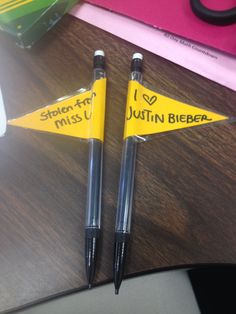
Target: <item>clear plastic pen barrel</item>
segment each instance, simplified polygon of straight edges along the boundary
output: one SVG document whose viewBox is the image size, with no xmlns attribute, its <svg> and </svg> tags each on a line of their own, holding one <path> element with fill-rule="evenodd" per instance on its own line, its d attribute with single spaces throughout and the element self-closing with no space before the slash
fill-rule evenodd
<svg viewBox="0 0 236 314">
<path fill-rule="evenodd" d="M 101 228 L 101 205 L 102 183 L 103 154 L 103 142 L 97 139 L 89 139 L 89 152 L 87 190 L 86 220 L 85 223 L 85 261 L 87 278 L 89 287 L 91 288 L 95 275 L 98 246 Z M 95 81 L 106 77 L 105 70 L 105 63 L 104 52 L 100 50 L 97 50 L 94 55 L 94 63 L 93 80 Z"/>
<path fill-rule="evenodd" d="M 101 229 L 101 197 L 102 175 L 102 163 L 103 147 L 100 141 L 95 139 L 89 139 L 89 159 L 88 170 L 87 193 L 87 197 L 86 220 L 86 228 L 96 228 Z"/>
<path fill-rule="evenodd" d="M 87 199 L 86 216 L 86 220 L 85 224 L 86 228 L 96 228 L 100 229 L 101 225 L 101 205 L 102 183 L 102 179 L 103 157 L 103 144 L 100 140 L 94 139 L 90 139 L 89 142 L 88 172 L 87 191 Z M 94 68 L 94 81 L 105 77 L 106 75 L 104 70 L 100 68 Z"/>
<path fill-rule="evenodd" d="M 131 223 L 131 219 L 133 200 L 134 180 L 136 159 L 137 145 L 137 139 L 134 137 L 129 137 L 124 140 L 122 154 L 121 167 L 119 187 L 118 198 L 117 210 L 116 223 L 115 231 L 117 232 L 130 233 Z M 142 81 L 142 73 L 138 71 L 131 72 L 131 80 L 135 80 L 141 83 Z"/>
<path fill-rule="evenodd" d="M 130 136 L 124 140 L 123 146 L 120 177 L 118 197 L 116 220 L 115 233 L 114 258 L 113 263 L 113 273 L 114 277 L 115 293 L 118 294 L 121 283 L 123 278 L 128 245 L 131 226 L 132 207 L 133 203 L 134 181 L 136 159 L 137 145 L 137 140 L 135 136 Z M 132 60 L 131 67 L 131 79 L 142 83 L 142 62 L 143 56 L 139 53 L 135 53 Z"/>
</svg>

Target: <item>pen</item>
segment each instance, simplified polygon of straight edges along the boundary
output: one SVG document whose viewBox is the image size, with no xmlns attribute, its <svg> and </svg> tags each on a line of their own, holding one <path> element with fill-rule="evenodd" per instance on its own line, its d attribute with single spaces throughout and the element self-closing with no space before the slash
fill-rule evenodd
<svg viewBox="0 0 236 314">
<path fill-rule="evenodd" d="M 87 193 L 86 219 L 85 226 L 85 258 L 86 272 L 88 283 L 89 288 L 91 289 L 95 274 L 96 264 L 98 245 L 101 229 L 101 203 L 102 181 L 103 153 L 103 144 L 101 140 L 95 139 L 89 139 L 89 155 L 88 170 Z M 105 55 L 102 50 L 98 50 L 94 52 L 93 69 L 93 81 L 95 81 L 106 77 L 105 68 Z"/>
<path fill-rule="evenodd" d="M 114 277 L 115 293 L 118 294 L 121 283 L 123 278 L 125 263 L 127 252 L 127 247 L 130 235 L 131 221 L 132 208 L 133 196 L 134 180 L 136 157 L 137 144 L 137 140 L 134 136 L 130 136 L 124 140 L 123 146 L 119 187 L 117 208 L 115 230 L 115 237 L 114 258 L 113 267 Z M 142 64 L 143 56 L 139 53 L 134 53 L 132 60 L 131 67 L 131 79 L 142 83 Z"/>
</svg>

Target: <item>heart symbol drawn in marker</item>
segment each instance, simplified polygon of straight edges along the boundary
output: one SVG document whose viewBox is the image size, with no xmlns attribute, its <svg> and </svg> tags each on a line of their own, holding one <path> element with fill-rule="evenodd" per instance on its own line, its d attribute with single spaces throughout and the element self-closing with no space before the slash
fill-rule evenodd
<svg viewBox="0 0 236 314">
<path fill-rule="evenodd" d="M 147 96 L 149 95 L 143 94 L 143 97 L 146 102 L 151 106 L 152 105 L 156 102 L 157 98 L 155 95 L 151 97 Z"/>
</svg>

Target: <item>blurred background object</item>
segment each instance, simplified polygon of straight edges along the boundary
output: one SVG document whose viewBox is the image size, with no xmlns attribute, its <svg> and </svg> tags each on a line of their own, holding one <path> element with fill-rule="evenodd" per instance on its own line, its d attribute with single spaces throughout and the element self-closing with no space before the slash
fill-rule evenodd
<svg viewBox="0 0 236 314">
<path fill-rule="evenodd" d="M 221 10 L 214 10 L 204 5 L 204 3 L 200 0 L 190 0 L 191 6 L 194 13 L 201 19 L 211 24 L 220 25 L 228 25 L 232 24 L 236 22 L 236 7 L 233 7 L 229 9 Z"/>
<path fill-rule="evenodd" d="M 13 36 L 16 40 L 18 45 L 25 48 L 29 48 L 45 33 L 53 27 L 60 19 L 63 15 L 71 9 L 74 4 L 78 2 L 77 0 L 48 0 L 44 1 L 40 0 L 24 0 L 19 1 L 13 0 L 2 0 L 0 3 L 0 29 L 7 32 Z"/>
</svg>

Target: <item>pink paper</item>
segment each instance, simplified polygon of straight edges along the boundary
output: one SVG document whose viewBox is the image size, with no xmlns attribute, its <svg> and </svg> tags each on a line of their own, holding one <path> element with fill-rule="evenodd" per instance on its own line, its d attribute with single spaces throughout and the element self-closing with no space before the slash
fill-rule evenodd
<svg viewBox="0 0 236 314">
<path fill-rule="evenodd" d="M 147 0 L 143 1 L 137 0 L 86 0 L 89 2 L 117 12 L 143 22 L 147 24 L 199 42 L 232 54 L 236 55 L 236 23 L 229 26 L 214 26 L 202 21 L 193 14 L 190 5 L 190 0 Z M 236 6 L 235 0 L 204 0 L 203 3 L 213 9 L 228 9 Z"/>
<path fill-rule="evenodd" d="M 236 69 L 236 59 L 227 54 L 221 53 L 215 50 L 188 40 L 182 38 L 164 31 L 159 30 L 123 16 L 86 3 L 83 3 L 76 6 L 71 12 L 76 17 L 105 30 L 143 48 L 180 65 L 197 73 L 219 83 L 236 91 L 236 81 L 235 77 Z"/>
</svg>

